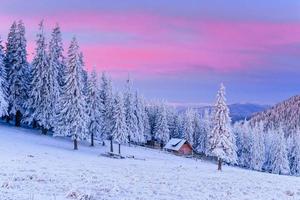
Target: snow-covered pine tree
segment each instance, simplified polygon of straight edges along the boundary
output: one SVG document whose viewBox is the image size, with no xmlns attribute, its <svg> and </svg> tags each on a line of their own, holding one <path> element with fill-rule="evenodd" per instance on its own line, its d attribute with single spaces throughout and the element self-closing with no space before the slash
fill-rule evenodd
<svg viewBox="0 0 300 200">
<path fill-rule="evenodd" d="M 105 72 L 103 72 L 100 81 L 100 105 L 101 103 L 100 110 L 102 120 L 101 129 L 101 130 L 105 137 L 110 140 L 110 149 L 112 153 L 113 151 L 113 146 L 111 130 L 112 111 L 113 101 L 112 88 L 111 81 L 107 76 Z"/>
<path fill-rule="evenodd" d="M 170 136 L 169 133 L 167 117 L 166 105 L 163 103 L 161 103 L 158 108 L 157 112 L 157 116 L 155 120 L 154 129 L 154 134 L 157 141 L 161 143 L 161 149 L 165 143 L 166 144 L 169 140 Z"/>
<path fill-rule="evenodd" d="M 10 100 L 11 102 L 10 95 L 11 95 L 10 90 L 10 84 L 13 78 L 11 75 L 12 74 L 13 66 L 16 61 L 16 37 L 17 27 L 17 23 L 14 21 L 10 28 L 8 35 L 6 46 L 5 56 L 4 63 L 5 64 L 6 80 L 7 84 L 5 89 L 7 94 L 8 109 L 8 113 L 6 117 L 6 121 L 9 122 L 11 119 L 10 111 L 12 106 Z"/>
<path fill-rule="evenodd" d="M 252 134 L 251 135 L 252 137 L 251 142 L 252 140 L 252 145 L 250 151 L 250 157 L 251 155 L 250 162 L 250 168 L 256 170 L 261 171 L 264 163 L 265 161 L 265 151 L 264 132 L 264 126 L 263 121 L 256 123 L 255 125 L 251 130 Z"/>
<path fill-rule="evenodd" d="M 136 143 L 140 142 L 140 138 L 141 138 L 138 132 L 138 125 L 137 118 L 134 112 L 135 109 L 134 100 L 131 87 L 131 82 L 129 78 L 126 81 L 126 86 L 124 95 L 124 99 L 125 111 L 126 121 L 128 136 L 129 143 L 133 142 Z"/>
<path fill-rule="evenodd" d="M 8 35 L 8 39 L 6 53 L 5 64 L 8 74 L 7 73 L 9 87 L 8 92 L 9 114 L 15 116 L 15 125 L 20 127 L 21 123 L 22 113 L 24 113 L 24 101 L 28 98 L 29 84 L 30 69 L 27 60 L 26 42 L 25 35 L 25 28 L 23 22 L 19 21 L 17 25 L 15 21 L 13 24 Z"/>
<path fill-rule="evenodd" d="M 70 46 L 68 50 L 67 67 L 66 76 L 64 80 L 66 80 L 65 84 L 63 87 L 63 92 L 60 99 L 59 108 L 60 111 L 57 118 L 58 120 L 57 126 L 55 128 L 55 136 L 71 136 L 74 143 L 74 150 L 78 150 L 78 140 L 85 138 L 85 126 L 86 128 L 85 115 L 86 110 L 85 107 L 85 101 L 82 89 L 82 67 L 81 65 L 79 47 L 76 38 L 74 37 L 71 42 Z"/>
<path fill-rule="evenodd" d="M 208 109 L 207 108 L 204 112 L 203 116 L 200 117 L 200 127 L 198 139 L 197 138 L 198 142 L 197 149 L 196 147 L 197 152 L 204 154 L 206 153 L 207 139 L 207 135 L 211 130 L 211 117 L 210 113 Z"/>
<path fill-rule="evenodd" d="M 122 95 L 118 94 L 117 93 L 114 99 L 112 115 L 112 127 L 111 132 L 112 130 L 112 136 L 113 140 L 119 144 L 119 154 L 121 154 L 121 144 L 123 144 L 127 142 L 128 140 L 128 135 L 126 124 L 124 104 L 122 97 Z"/>
<path fill-rule="evenodd" d="M 194 111 L 192 109 L 188 109 L 185 113 L 183 123 L 183 129 L 184 137 L 193 147 L 194 137 L 194 132 L 193 119 Z"/>
<path fill-rule="evenodd" d="M 87 125 L 88 133 L 90 137 L 91 141 L 91 146 L 94 146 L 94 138 L 96 138 L 102 140 L 104 139 L 101 130 L 101 115 L 100 110 L 102 105 L 101 104 L 99 96 L 98 79 L 95 69 L 94 68 L 90 74 L 88 81 L 88 100 L 87 105 L 88 121 Z"/>
<path fill-rule="evenodd" d="M 136 116 L 137 122 L 137 135 L 138 137 L 136 142 L 139 144 L 144 143 L 145 143 L 145 127 L 144 123 L 146 122 L 145 117 L 145 110 L 142 99 L 138 94 L 136 91 L 135 95 L 134 104 L 134 115 Z"/>
<path fill-rule="evenodd" d="M 293 135 L 292 140 L 290 146 L 291 144 L 289 160 L 290 164 L 290 168 L 291 174 L 298 176 L 300 176 L 300 129 L 298 128 L 296 132 Z"/>
<path fill-rule="evenodd" d="M 284 137 L 284 132 L 282 126 L 278 126 L 280 127 L 276 130 L 276 134 L 272 137 L 276 137 L 274 138 L 274 142 L 272 144 L 273 146 L 271 147 L 272 151 L 271 156 L 271 164 L 270 168 L 272 173 L 279 174 L 284 174 L 286 175 L 290 173 L 290 171 L 288 159 L 288 154 L 286 146 L 286 141 Z"/>
<path fill-rule="evenodd" d="M 0 117 L 8 115 L 7 114 L 8 108 L 7 95 L 6 91 L 7 85 L 7 76 L 4 63 L 4 53 L 2 43 L 1 37 L 0 39 Z"/>
<path fill-rule="evenodd" d="M 66 67 L 65 60 L 63 54 L 63 46 L 61 32 L 59 25 L 57 24 L 53 30 L 51 36 L 50 42 L 49 43 L 49 51 L 48 55 L 49 59 L 50 77 L 51 81 L 49 82 L 54 86 L 51 86 L 51 87 L 53 91 L 51 92 L 52 96 L 51 98 L 54 99 L 50 101 L 54 101 L 58 106 L 58 103 L 59 97 L 62 92 L 62 85 L 63 87 L 65 81 L 62 79 L 65 77 Z M 55 108 L 54 111 L 56 112 L 58 108 Z"/>
<path fill-rule="evenodd" d="M 147 111 L 147 108 L 145 100 L 143 97 L 140 97 L 140 101 L 142 109 L 143 109 L 142 114 L 143 123 L 144 127 L 143 129 L 144 131 L 143 133 L 145 141 L 146 142 L 150 140 L 151 140 L 151 130 L 149 118 Z"/>
<path fill-rule="evenodd" d="M 251 160 L 251 148 L 253 145 L 253 140 L 252 142 L 253 136 L 253 132 L 250 126 L 248 121 L 244 120 L 241 124 L 240 122 L 240 131 L 237 136 L 238 140 L 237 139 L 238 143 L 237 145 L 238 147 L 238 154 L 239 152 L 238 163 L 239 165 L 246 168 L 250 168 Z"/>
<path fill-rule="evenodd" d="M 175 138 L 174 136 L 175 128 L 176 130 L 175 118 L 177 117 L 175 117 L 177 113 L 176 112 L 175 107 L 171 106 L 168 106 L 167 113 L 168 126 L 169 130 L 170 138 Z"/>
<path fill-rule="evenodd" d="M 28 100 L 25 102 L 25 106 L 26 110 L 24 115 L 25 119 L 24 121 L 30 124 L 36 121 L 42 129 L 43 134 L 46 134 L 49 129 L 52 128 L 54 105 L 52 94 L 53 90 L 53 79 L 51 75 L 50 70 L 48 56 L 46 51 L 47 47 L 46 42 L 43 21 L 39 25 L 39 31 L 37 35 L 36 44 L 35 55 L 32 64 L 32 81 L 30 85 L 29 96 Z"/>
<path fill-rule="evenodd" d="M 230 123 L 229 110 L 226 104 L 225 93 L 225 88 L 222 83 L 220 89 L 217 94 L 217 99 L 214 110 L 213 123 L 213 127 L 211 132 L 208 136 L 208 149 L 209 155 L 217 157 L 218 161 L 218 170 L 221 170 L 222 166 L 222 161 L 233 163 L 237 162 L 236 161 L 236 152 L 235 139 L 233 134 L 231 130 Z"/>
<path fill-rule="evenodd" d="M 182 138 L 183 130 L 183 119 L 182 115 L 179 115 L 178 112 L 175 116 L 174 114 L 173 125 L 172 135 L 170 135 L 170 137 L 177 138 Z"/>
<path fill-rule="evenodd" d="M 199 113 L 197 113 L 194 109 L 193 113 L 192 118 L 193 131 L 194 129 L 193 138 L 193 149 L 197 149 L 201 144 L 199 143 L 203 141 L 204 143 L 203 137 L 206 137 L 203 134 L 201 127 L 201 125 Z"/>
</svg>

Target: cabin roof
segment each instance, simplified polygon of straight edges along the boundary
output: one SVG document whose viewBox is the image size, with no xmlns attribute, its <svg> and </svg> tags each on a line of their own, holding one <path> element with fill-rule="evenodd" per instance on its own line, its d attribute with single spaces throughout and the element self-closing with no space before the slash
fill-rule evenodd
<svg viewBox="0 0 300 200">
<path fill-rule="evenodd" d="M 188 140 L 176 138 L 172 138 L 165 146 L 164 148 L 170 150 L 179 151 L 179 150 L 187 141 Z"/>
</svg>

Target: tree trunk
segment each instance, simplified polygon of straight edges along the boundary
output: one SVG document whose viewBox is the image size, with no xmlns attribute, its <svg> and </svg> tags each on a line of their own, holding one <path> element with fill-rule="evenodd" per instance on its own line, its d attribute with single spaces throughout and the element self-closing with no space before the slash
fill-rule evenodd
<svg viewBox="0 0 300 200">
<path fill-rule="evenodd" d="M 113 140 L 111 138 L 110 143 L 110 151 L 113 152 Z"/>
<path fill-rule="evenodd" d="M 77 139 L 74 139 L 74 150 L 78 150 L 78 144 Z"/>
<path fill-rule="evenodd" d="M 42 128 L 42 134 L 46 135 L 48 131 L 49 130 L 43 127 Z"/>
<path fill-rule="evenodd" d="M 128 136 L 128 140 L 129 148 L 131 143 L 131 138 L 129 134 Z"/>
<path fill-rule="evenodd" d="M 10 115 L 8 115 L 4 118 L 6 118 L 6 122 L 9 123 L 10 121 Z"/>
<path fill-rule="evenodd" d="M 89 145 L 93 147 L 94 145 L 94 134 L 92 132 L 91 137 L 91 145 Z"/>
<path fill-rule="evenodd" d="M 121 144 L 119 144 L 119 155 L 121 155 Z"/>
<path fill-rule="evenodd" d="M 37 121 L 35 120 L 33 120 L 32 126 L 33 128 L 37 128 Z"/>
<path fill-rule="evenodd" d="M 20 127 L 21 123 L 21 113 L 19 110 L 16 112 L 16 116 L 15 119 L 16 117 L 15 121 L 15 125 L 16 127 Z"/>
<path fill-rule="evenodd" d="M 221 171 L 222 169 L 222 159 L 220 158 L 218 158 L 218 170 Z"/>
</svg>

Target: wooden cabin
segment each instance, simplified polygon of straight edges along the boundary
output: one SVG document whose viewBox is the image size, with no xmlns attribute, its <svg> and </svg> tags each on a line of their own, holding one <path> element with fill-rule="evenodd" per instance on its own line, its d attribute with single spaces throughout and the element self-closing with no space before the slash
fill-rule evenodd
<svg viewBox="0 0 300 200">
<path fill-rule="evenodd" d="M 170 152 L 172 152 L 179 155 L 190 155 L 194 152 L 193 151 L 192 147 L 187 140 L 183 139 L 176 138 L 172 138 L 164 147 L 164 149 Z"/>
</svg>

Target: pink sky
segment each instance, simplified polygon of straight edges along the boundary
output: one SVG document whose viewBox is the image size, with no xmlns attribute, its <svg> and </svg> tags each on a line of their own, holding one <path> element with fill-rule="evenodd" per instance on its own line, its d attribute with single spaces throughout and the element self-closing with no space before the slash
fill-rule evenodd
<svg viewBox="0 0 300 200">
<path fill-rule="evenodd" d="M 88 69 L 95 67 L 101 71 L 105 70 L 110 72 L 113 77 L 121 79 L 129 74 L 139 81 L 147 80 L 148 84 L 157 79 L 163 80 L 172 79 L 185 80 L 194 79 L 197 83 L 197 78 L 207 80 L 213 84 L 224 81 L 230 83 L 238 77 L 231 78 L 236 74 L 257 74 L 261 71 L 268 71 L 271 78 L 281 70 L 294 68 L 300 57 L 300 16 L 294 13 L 296 7 L 300 8 L 299 3 L 292 0 L 283 4 L 278 2 L 271 5 L 262 3 L 257 0 L 245 7 L 236 0 L 231 0 L 226 4 L 209 3 L 205 1 L 191 1 L 190 5 L 176 0 L 173 4 L 161 3 L 138 2 L 134 0 L 129 0 L 127 4 L 114 5 L 108 1 L 98 2 L 90 0 L 84 4 L 82 1 L 75 0 L 73 5 L 68 4 L 69 0 L 63 0 L 59 6 L 48 0 L 43 4 L 35 0 L 32 0 L 32 7 L 24 4 L 22 8 L 17 5 L 18 0 L 9 1 L 4 0 L 3 6 L 0 10 L 0 34 L 5 39 L 9 27 L 13 20 L 23 19 L 27 29 L 29 57 L 32 57 L 34 46 L 34 40 L 39 20 L 44 19 L 49 33 L 56 22 L 60 23 L 63 33 L 65 46 L 69 44 L 70 39 L 74 34 L 78 39 L 85 58 L 85 62 Z M 251 86 L 251 77 L 248 76 L 246 88 Z M 262 79 L 255 76 L 253 80 Z M 168 83 L 172 89 L 172 83 Z"/>
</svg>

